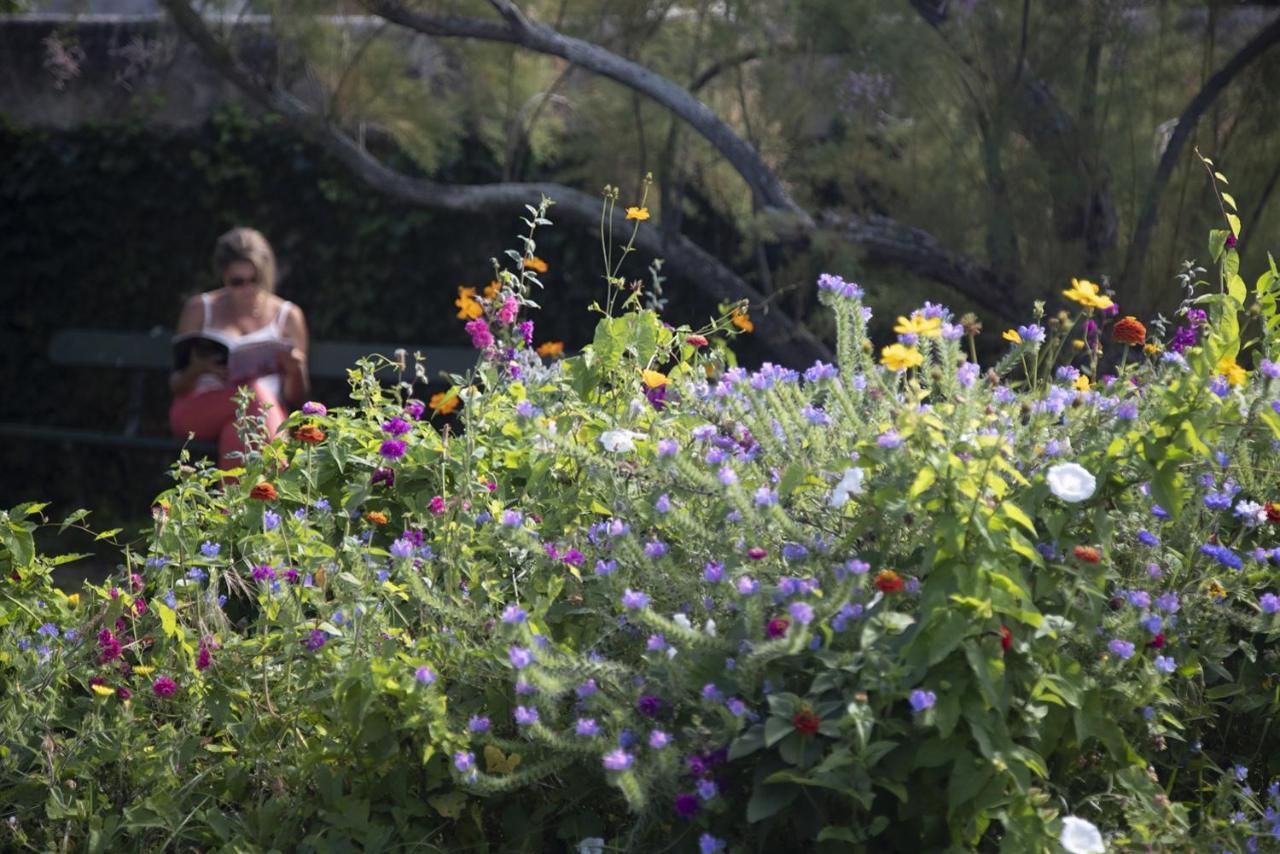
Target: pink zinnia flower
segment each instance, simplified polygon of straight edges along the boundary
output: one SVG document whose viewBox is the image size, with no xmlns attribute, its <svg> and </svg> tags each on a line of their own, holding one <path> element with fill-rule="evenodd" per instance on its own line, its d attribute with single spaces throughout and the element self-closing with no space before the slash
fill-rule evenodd
<svg viewBox="0 0 1280 854">
<path fill-rule="evenodd" d="M 500 308 L 497 313 L 497 318 L 500 323 L 505 326 L 509 326 L 514 322 L 517 315 L 519 307 L 517 301 L 512 297 L 508 297 Z"/>
<path fill-rule="evenodd" d="M 470 335 L 473 347 L 477 349 L 487 349 L 494 344 L 494 339 L 492 334 L 486 321 L 482 319 L 476 319 L 465 324 L 465 330 Z"/>
<path fill-rule="evenodd" d="M 159 676 L 152 684 L 153 693 L 160 698 L 166 698 L 171 696 L 177 691 L 177 683 L 169 677 L 165 676 Z"/>
<path fill-rule="evenodd" d="M 442 496 L 436 495 L 430 501 L 428 507 L 430 513 L 436 516 L 441 515 L 445 510 L 445 501 Z"/>
</svg>

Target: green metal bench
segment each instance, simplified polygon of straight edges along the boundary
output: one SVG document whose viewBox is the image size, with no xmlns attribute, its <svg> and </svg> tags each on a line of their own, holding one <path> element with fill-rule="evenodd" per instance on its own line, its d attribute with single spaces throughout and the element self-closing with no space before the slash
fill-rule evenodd
<svg viewBox="0 0 1280 854">
<path fill-rule="evenodd" d="M 0 423 L 0 436 L 83 445 L 173 451 L 188 447 L 195 453 L 214 454 L 214 444 L 210 442 L 188 442 L 183 438 L 140 435 L 140 428 L 144 411 L 146 382 L 149 375 L 171 370 L 171 331 L 159 328 L 146 332 L 123 332 L 75 328 L 58 331 L 50 341 L 48 356 L 54 364 L 71 367 L 113 368 L 129 372 L 129 390 L 121 432 L 114 433 L 65 426 Z M 399 349 L 422 354 L 432 375 L 443 373 L 463 374 L 475 364 L 475 351 L 465 347 L 415 347 L 401 344 L 312 341 L 308 359 L 311 377 L 323 379 L 342 379 L 359 358 L 376 352 L 391 357 Z"/>
</svg>

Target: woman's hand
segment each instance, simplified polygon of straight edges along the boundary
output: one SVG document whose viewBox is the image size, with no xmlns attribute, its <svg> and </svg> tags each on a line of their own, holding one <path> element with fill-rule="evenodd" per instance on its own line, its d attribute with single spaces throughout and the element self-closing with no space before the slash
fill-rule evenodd
<svg viewBox="0 0 1280 854">
<path fill-rule="evenodd" d="M 306 365 L 306 355 L 299 347 L 294 347 L 286 351 L 282 350 L 277 353 L 277 366 L 281 374 L 288 377 L 300 378 L 304 376 Z"/>
</svg>

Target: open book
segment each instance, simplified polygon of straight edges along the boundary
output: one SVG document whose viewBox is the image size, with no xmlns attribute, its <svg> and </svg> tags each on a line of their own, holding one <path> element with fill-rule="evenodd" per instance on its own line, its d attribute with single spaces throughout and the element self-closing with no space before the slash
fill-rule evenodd
<svg viewBox="0 0 1280 854">
<path fill-rule="evenodd" d="M 227 335 L 214 331 L 199 331 L 177 335 L 172 340 L 173 361 L 176 370 L 184 370 L 190 363 L 194 352 L 227 366 L 229 380 L 236 381 L 250 379 L 277 373 L 277 354 L 287 352 L 294 346 L 292 341 L 287 339 L 258 339 Z"/>
</svg>

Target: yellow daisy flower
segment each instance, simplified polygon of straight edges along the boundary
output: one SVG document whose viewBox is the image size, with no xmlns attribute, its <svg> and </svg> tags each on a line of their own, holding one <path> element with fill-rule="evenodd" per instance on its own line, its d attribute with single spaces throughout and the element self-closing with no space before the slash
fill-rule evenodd
<svg viewBox="0 0 1280 854">
<path fill-rule="evenodd" d="M 907 347 L 899 343 L 886 346 L 882 350 L 881 363 L 897 373 L 912 368 L 917 367 L 923 363 L 924 357 L 919 351 L 912 347 Z"/>
<path fill-rule="evenodd" d="M 926 318 L 918 312 L 913 314 L 908 318 L 899 316 L 893 331 L 899 334 L 911 334 L 924 337 L 935 337 L 941 334 L 942 319 L 938 317 Z"/>
<path fill-rule="evenodd" d="M 1020 334 L 1015 329 L 1009 329 L 1002 334 L 1002 338 L 1005 340 L 1015 344 L 1021 344 L 1023 340 Z"/>
<path fill-rule="evenodd" d="M 1229 356 L 1224 356 L 1219 361 L 1217 365 L 1217 370 L 1218 374 L 1224 376 L 1229 384 L 1233 386 L 1239 386 L 1245 383 L 1247 376 L 1246 370 L 1238 364 L 1234 358 Z"/>
<path fill-rule="evenodd" d="M 1071 288 L 1062 292 L 1067 298 L 1089 308 L 1100 309 L 1110 308 L 1114 303 L 1110 298 L 1100 293 L 1099 285 L 1087 280 L 1072 279 Z"/>
<path fill-rule="evenodd" d="M 626 211 L 626 220 L 646 221 L 651 217 L 647 207 L 628 207 Z"/>
</svg>

